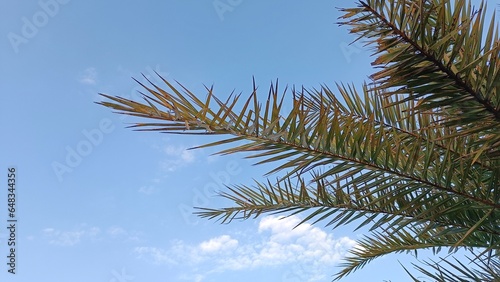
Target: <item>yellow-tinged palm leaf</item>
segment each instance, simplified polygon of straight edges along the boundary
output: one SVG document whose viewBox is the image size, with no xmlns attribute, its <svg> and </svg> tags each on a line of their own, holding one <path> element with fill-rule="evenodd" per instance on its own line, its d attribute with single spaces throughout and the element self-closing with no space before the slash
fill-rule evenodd
<svg viewBox="0 0 500 282">
<path fill-rule="evenodd" d="M 275 181 L 256 181 L 254 186 L 235 185 L 220 194 L 234 203 L 233 207 L 219 208 L 200 207 L 199 216 L 230 222 L 237 218 L 251 218 L 266 213 L 306 213 L 304 221 L 323 222 L 334 228 L 347 224 L 356 224 L 357 228 L 368 227 L 370 234 L 358 242 L 361 247 L 352 251 L 352 256 L 337 277 L 341 278 L 372 260 L 388 253 L 414 251 L 424 248 L 478 248 L 484 251 L 481 256 L 494 263 L 476 264 L 487 277 L 494 277 L 500 246 L 500 69 L 498 31 L 492 19 L 485 30 L 486 4 L 475 9 L 465 0 L 454 1 L 361 0 L 357 8 L 344 9 L 343 24 L 376 47 L 374 65 L 381 68 L 371 76 L 372 82 L 358 90 L 352 85 L 338 84 L 334 91 L 324 85 L 318 89 L 285 89 L 279 93 L 278 83 L 273 83 L 262 101 L 254 79 L 252 93 L 241 103 L 240 96 L 231 94 L 226 100 L 220 100 L 208 86 L 204 95 L 195 94 L 180 84 L 175 85 L 161 77 L 166 86 L 140 84 L 145 88 L 143 103 L 102 94 L 108 100 L 99 103 L 120 113 L 155 120 L 132 125 L 136 130 L 156 131 L 175 134 L 228 135 L 225 139 L 198 147 L 238 144 L 218 152 L 223 155 L 244 152 L 258 164 L 277 164 L 268 173 L 282 173 Z M 460 275 L 474 280 L 478 274 L 473 271 L 463 271 Z M 287 113 L 282 106 L 288 97 L 292 106 Z M 437 267 L 439 275 L 454 276 Z M 435 275 L 416 268 L 427 276 Z M 462 266 L 450 263 L 451 268 Z"/>
</svg>

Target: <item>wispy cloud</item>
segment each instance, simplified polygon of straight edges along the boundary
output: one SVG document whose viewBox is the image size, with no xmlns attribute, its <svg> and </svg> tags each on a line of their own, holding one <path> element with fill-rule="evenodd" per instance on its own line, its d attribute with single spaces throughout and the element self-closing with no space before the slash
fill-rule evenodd
<svg viewBox="0 0 500 282">
<path fill-rule="evenodd" d="M 81 75 L 80 74 L 79 81 L 80 83 L 88 85 L 95 85 L 97 81 L 97 72 L 95 68 L 91 67 L 85 69 Z"/>
<path fill-rule="evenodd" d="M 98 227 L 94 226 L 88 226 L 85 224 L 80 224 L 80 225 L 70 230 L 61 230 L 50 227 L 44 228 L 42 231 L 42 235 L 49 243 L 49 244 L 61 246 L 72 246 L 89 241 L 94 241 L 106 239 L 111 240 L 121 240 L 125 242 L 140 242 L 140 233 L 135 231 L 129 231 L 119 226 L 112 226 L 108 228 L 104 228 L 105 231 Z"/>
<path fill-rule="evenodd" d="M 158 188 L 155 187 L 150 185 L 151 186 L 141 186 L 138 190 L 138 192 L 146 195 L 150 195 L 153 194 L 158 191 Z"/>
<path fill-rule="evenodd" d="M 77 244 L 81 242 L 82 240 L 87 239 L 93 240 L 97 238 L 101 231 L 98 227 L 89 227 L 82 225 L 69 231 L 58 230 L 53 228 L 46 228 L 42 230 L 43 235 L 48 239 L 50 244 L 62 246 L 72 246 Z"/>
<path fill-rule="evenodd" d="M 135 247 L 134 251 L 140 259 L 152 260 L 155 264 L 176 264 L 176 261 L 170 256 L 166 250 L 160 248 L 150 247 Z"/>
<path fill-rule="evenodd" d="M 140 238 L 141 233 L 136 231 L 130 231 L 123 228 L 119 226 L 111 226 L 106 230 L 106 234 L 111 238 L 109 239 L 115 240 L 132 241 L 137 242 L 141 241 Z"/>
<path fill-rule="evenodd" d="M 162 148 L 163 153 L 166 154 L 167 158 L 159 163 L 163 171 L 171 172 L 174 171 L 180 167 L 184 166 L 195 161 L 195 156 L 193 151 L 189 150 L 184 146 L 180 146 L 168 145 Z"/>
<path fill-rule="evenodd" d="M 300 218 L 296 216 L 284 218 L 272 216 L 262 218 L 256 231 L 260 235 L 250 240 L 226 235 L 215 237 L 197 244 L 189 244 L 182 241 L 173 242 L 169 248 L 165 249 L 150 247 L 139 247 L 134 250 L 139 257 L 148 260 L 156 264 L 185 265 L 190 265 L 192 269 L 199 269 L 199 273 L 191 273 L 194 281 L 202 281 L 203 277 L 215 272 L 233 271 L 291 264 L 307 264 L 310 271 L 302 276 L 305 281 L 316 281 L 322 279 L 329 274 L 329 270 L 344 257 L 348 250 L 355 246 L 355 241 L 347 237 L 337 238 L 319 228 L 306 223 L 294 228 L 300 222 Z"/>
</svg>

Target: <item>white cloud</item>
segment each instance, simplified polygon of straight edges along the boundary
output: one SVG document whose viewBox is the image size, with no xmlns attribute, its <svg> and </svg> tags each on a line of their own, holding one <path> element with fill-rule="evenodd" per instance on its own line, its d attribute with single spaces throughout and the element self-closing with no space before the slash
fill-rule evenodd
<svg viewBox="0 0 500 282">
<path fill-rule="evenodd" d="M 126 235 L 127 233 L 124 229 L 118 226 L 113 226 L 109 228 L 108 227 L 107 233 L 113 237 L 116 237 Z"/>
<path fill-rule="evenodd" d="M 183 146 L 178 146 L 168 145 L 164 148 L 164 152 L 169 156 L 174 156 L 187 163 L 190 162 L 194 161 L 194 156 L 193 151 L 189 150 L 187 150 L 187 148 Z"/>
<path fill-rule="evenodd" d="M 176 264 L 176 261 L 171 258 L 165 250 L 159 248 L 149 247 L 138 247 L 134 249 L 134 251 L 138 256 L 138 258 L 143 258 L 152 259 L 155 264 Z"/>
<path fill-rule="evenodd" d="M 167 158 L 159 163 L 163 170 L 169 172 L 175 171 L 177 169 L 190 163 L 194 162 L 195 158 L 194 152 L 192 150 L 188 150 L 186 146 L 180 146 L 168 145 L 163 148 L 162 152 L 166 154 Z"/>
<path fill-rule="evenodd" d="M 46 228 L 42 230 L 43 235 L 48 239 L 50 244 L 62 246 L 71 246 L 75 245 L 79 243 L 84 239 L 88 239 L 92 240 L 96 239 L 100 232 L 100 229 L 97 227 L 87 227 L 83 225 L 70 231 L 65 231 L 57 230 L 53 228 Z"/>
<path fill-rule="evenodd" d="M 238 241 L 234 239 L 227 235 L 222 235 L 222 236 L 211 239 L 200 244 L 199 243 L 199 248 L 202 252 L 207 253 L 212 253 L 221 252 L 234 249 L 238 246 Z"/>
<path fill-rule="evenodd" d="M 146 195 L 150 195 L 158 191 L 158 189 L 156 187 L 152 186 L 143 186 L 139 188 L 138 192 Z"/>
<path fill-rule="evenodd" d="M 53 228 L 46 228 L 42 230 L 42 235 L 50 244 L 62 246 L 72 246 L 87 241 L 92 241 L 106 239 L 140 242 L 140 232 L 128 231 L 118 226 L 112 226 L 107 228 L 105 232 L 101 232 L 101 228 L 94 226 L 90 227 L 85 224 L 81 224 L 77 227 L 68 231 L 60 230 Z"/>
<path fill-rule="evenodd" d="M 332 234 L 328 234 L 319 228 L 307 223 L 297 226 L 301 220 L 295 216 L 284 218 L 270 216 L 262 219 L 259 226 L 259 232 L 263 233 L 266 232 L 271 232 L 269 243 L 263 250 L 271 255 L 276 256 L 282 254 L 295 254 L 298 261 L 305 261 L 314 262 L 314 264 L 333 264 L 339 261 L 347 251 L 355 245 L 355 241 L 347 237 L 343 237 L 338 239 L 334 239 Z M 285 258 L 289 261 L 289 255 Z"/>
<path fill-rule="evenodd" d="M 173 242 L 169 248 L 165 249 L 146 247 L 139 247 L 134 250 L 140 258 L 146 259 L 158 264 L 183 265 L 189 265 L 191 269 L 200 270 L 192 276 L 192 281 L 202 281 L 202 278 L 214 272 L 230 271 L 290 265 L 307 265 L 308 272 L 301 271 L 301 281 L 316 281 L 322 279 L 331 274 L 331 268 L 343 258 L 349 249 L 355 246 L 355 241 L 347 237 L 337 238 L 319 228 L 306 223 L 294 228 L 301 220 L 296 216 L 281 218 L 274 216 L 267 216 L 262 218 L 256 231 L 259 235 L 259 240 L 255 237 L 250 240 L 243 238 L 234 238 L 229 235 L 224 235 L 209 239 L 198 244 L 189 244 L 182 241 Z"/>
<path fill-rule="evenodd" d="M 140 237 L 138 232 L 132 231 L 128 231 L 123 228 L 119 226 L 111 226 L 106 231 L 106 233 L 111 239 L 115 240 L 120 239 L 126 241 L 133 241 L 137 242 L 140 241 Z"/>
<path fill-rule="evenodd" d="M 80 75 L 79 81 L 80 83 L 88 85 L 95 85 L 97 80 L 97 72 L 95 68 L 91 67 L 90 67 L 86 69 L 85 70 L 81 76 Z"/>
</svg>

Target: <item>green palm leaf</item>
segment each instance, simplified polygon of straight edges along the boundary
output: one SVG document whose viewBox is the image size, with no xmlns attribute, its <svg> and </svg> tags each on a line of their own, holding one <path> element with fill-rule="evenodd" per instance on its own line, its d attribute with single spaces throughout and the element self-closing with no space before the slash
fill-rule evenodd
<svg viewBox="0 0 500 282">
<path fill-rule="evenodd" d="M 225 102 L 214 96 L 212 88 L 207 88 L 204 96 L 194 94 L 179 83 L 173 84 L 161 77 L 166 86 L 140 84 L 145 88 L 143 103 L 103 94 L 107 100 L 99 103 L 120 113 L 148 119 L 130 126 L 136 130 L 180 134 L 223 135 L 227 138 L 200 147 L 216 146 L 246 140 L 222 150 L 218 154 L 247 153 L 246 157 L 256 159 L 256 164 L 275 164 L 268 174 L 281 174 L 275 181 L 256 181 L 253 186 L 240 185 L 230 186 L 221 195 L 235 204 L 231 207 L 221 208 L 199 207 L 200 216 L 228 223 L 235 219 L 256 217 L 264 213 L 304 214 L 304 221 L 321 222 L 333 228 L 354 223 L 356 228 L 367 227 L 370 233 L 360 240 L 336 278 L 341 278 L 376 258 L 387 254 L 432 248 L 437 252 L 443 248 L 453 252 L 461 248 L 481 250 L 482 254 L 470 260 L 476 268 L 470 271 L 460 271 L 461 263 L 446 261 L 449 268 L 445 269 L 433 262 L 425 264 L 435 273 L 416 267 L 418 271 L 439 281 L 449 281 L 453 278 L 474 280 L 497 275 L 500 244 L 500 141 L 499 54 L 498 30 L 492 20 L 485 31 L 486 4 L 481 4 L 477 10 L 465 1 L 390 1 L 360 1 L 358 7 L 343 10 L 342 24 L 347 25 L 370 45 L 375 46 L 374 66 L 381 69 L 371 76 L 372 82 L 359 89 L 351 85 L 337 84 L 335 91 L 326 86 L 315 89 L 285 89 L 280 92 L 277 82 L 271 85 L 265 99 L 261 101 L 255 81 L 250 95 L 243 102 L 240 95 L 231 95 Z M 288 96 L 292 109 L 285 111 L 283 105 Z"/>
</svg>

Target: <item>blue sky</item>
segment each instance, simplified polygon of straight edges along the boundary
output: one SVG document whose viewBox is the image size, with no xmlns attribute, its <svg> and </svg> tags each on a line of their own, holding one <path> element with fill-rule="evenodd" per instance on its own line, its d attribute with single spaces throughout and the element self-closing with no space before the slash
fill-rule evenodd
<svg viewBox="0 0 500 282">
<path fill-rule="evenodd" d="M 267 167 L 254 167 L 240 155 L 212 156 L 216 149 L 185 150 L 212 140 L 208 138 L 132 132 L 124 127 L 136 119 L 116 115 L 93 102 L 100 100 L 99 93 L 135 98 L 140 87 L 130 78 L 135 77 L 142 81 L 141 73 L 155 81 L 155 71 L 172 80 L 177 80 L 194 92 L 204 95 L 204 85 L 214 85 L 216 95 L 225 98 L 233 91 L 250 94 L 253 75 L 265 95 L 270 82 L 278 78 L 281 85 L 315 87 L 325 84 L 333 88 L 337 82 L 360 84 L 371 73 L 369 52 L 357 44 L 347 46 L 355 38 L 335 23 L 339 14 L 335 7 L 353 5 L 354 1 L 258 1 L 230 0 L 204 1 L 56 0 L 24 1 L 0 0 L 0 102 L 3 137 L 0 141 L 0 163 L 2 187 L 6 187 L 7 168 L 13 166 L 17 169 L 17 275 L 8 274 L 6 263 L 0 264 L 0 281 L 100 281 L 104 282 L 145 281 L 330 281 L 345 253 L 363 233 L 349 228 L 331 229 L 306 224 L 292 230 L 299 217 L 281 220 L 276 216 L 263 216 L 256 219 L 224 225 L 192 216 L 193 206 L 222 207 L 225 201 L 212 196 L 226 184 L 251 184 L 252 178 L 262 179 Z M 343 281 L 408 281 L 397 260 L 405 257 L 388 256 L 373 263 Z M 7 191 L 0 192 L 0 226 L 7 225 Z M 6 261 L 8 229 L 0 228 L 0 261 Z"/>
</svg>

